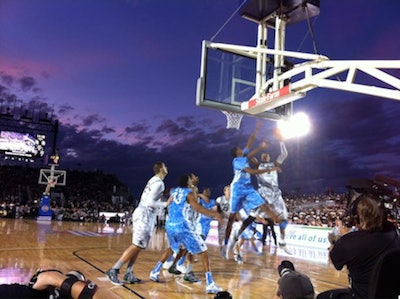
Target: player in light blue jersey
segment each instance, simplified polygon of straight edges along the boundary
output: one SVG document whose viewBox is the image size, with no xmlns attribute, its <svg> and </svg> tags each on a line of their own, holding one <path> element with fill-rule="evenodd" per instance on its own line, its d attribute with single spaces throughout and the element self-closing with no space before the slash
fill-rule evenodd
<svg viewBox="0 0 400 299">
<path fill-rule="evenodd" d="M 253 211 L 259 210 L 265 212 L 269 211 L 264 200 L 255 189 L 251 181 L 251 175 L 256 175 L 269 171 L 267 170 L 254 169 L 250 167 L 249 160 L 253 158 L 256 154 L 267 147 L 267 143 L 263 141 L 259 147 L 250 152 L 260 128 L 260 124 L 258 121 L 254 132 L 250 135 L 245 148 L 235 147 L 230 150 L 233 157 L 233 167 L 234 177 L 231 183 L 230 215 L 225 233 L 225 243 L 222 252 L 223 256 L 228 260 L 228 253 L 227 246 L 231 232 L 233 222 L 239 210 L 243 208 L 248 215 Z M 241 230 L 242 232 L 254 219 L 254 217 L 250 217 L 243 222 Z"/>
<path fill-rule="evenodd" d="M 169 217 L 166 223 L 166 230 L 170 248 L 177 254 L 183 245 L 191 255 L 198 254 L 201 259 L 205 273 L 206 281 L 206 292 L 211 294 L 216 293 L 222 290 L 214 281 L 212 276 L 206 243 L 199 233 L 198 228 L 197 219 L 193 219 L 193 210 L 210 217 L 215 218 L 220 221 L 223 217 L 216 211 L 208 210 L 198 203 L 197 193 L 192 188 L 192 182 L 191 175 L 184 175 L 180 178 L 178 186 L 172 191 L 171 195 L 172 201 L 168 209 Z M 168 255 L 168 248 L 166 253 L 153 269 L 150 275 L 150 279 L 156 282 L 159 281 L 158 277 L 163 263 Z M 186 268 L 190 268 L 189 264 Z"/>
<path fill-rule="evenodd" d="M 218 210 L 215 199 L 211 198 L 211 192 L 210 188 L 205 188 L 202 193 L 198 195 L 200 199 L 199 202 L 202 206 L 209 210 L 218 211 Z M 211 223 L 213 219 L 213 218 L 203 214 L 200 215 L 201 234 L 204 240 L 206 240 L 211 227 Z"/>
</svg>

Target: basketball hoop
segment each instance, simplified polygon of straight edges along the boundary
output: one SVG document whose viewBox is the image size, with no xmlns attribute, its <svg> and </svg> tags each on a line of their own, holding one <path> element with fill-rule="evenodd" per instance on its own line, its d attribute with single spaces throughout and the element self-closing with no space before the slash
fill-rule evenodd
<svg viewBox="0 0 400 299">
<path fill-rule="evenodd" d="M 244 115 L 242 114 L 237 113 L 229 111 L 220 111 L 226 116 L 227 120 L 227 124 L 226 128 L 228 129 L 232 128 L 238 130 L 240 127 L 241 121 Z"/>
</svg>

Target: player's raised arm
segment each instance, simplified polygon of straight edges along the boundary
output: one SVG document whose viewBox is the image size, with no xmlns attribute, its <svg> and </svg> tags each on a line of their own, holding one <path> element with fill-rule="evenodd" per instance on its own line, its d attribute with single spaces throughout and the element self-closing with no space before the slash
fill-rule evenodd
<svg viewBox="0 0 400 299">
<path fill-rule="evenodd" d="M 256 126 L 253 132 L 249 137 L 247 143 L 245 147 L 246 148 L 249 150 L 251 149 L 256 139 L 258 133 L 261 127 L 261 122 L 259 121 L 257 121 Z"/>
</svg>

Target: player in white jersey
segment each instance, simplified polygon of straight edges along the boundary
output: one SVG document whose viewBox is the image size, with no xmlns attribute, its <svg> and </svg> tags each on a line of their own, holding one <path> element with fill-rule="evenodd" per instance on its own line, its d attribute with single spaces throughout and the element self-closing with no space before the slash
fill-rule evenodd
<svg viewBox="0 0 400 299">
<path fill-rule="evenodd" d="M 226 185 L 223 190 L 223 195 L 218 197 L 216 200 L 216 204 L 219 212 L 220 212 L 224 219 L 220 222 L 218 222 L 218 238 L 220 249 L 222 252 L 222 247 L 224 244 L 224 240 L 226 227 L 227 225 L 230 212 L 230 185 Z"/>
<path fill-rule="evenodd" d="M 278 177 L 278 173 L 281 172 L 281 166 L 287 157 L 288 155 L 286 147 L 282 137 L 277 130 L 275 133 L 275 138 L 279 141 L 280 149 L 280 153 L 275 162 L 272 162 L 269 153 L 262 153 L 260 157 L 260 163 L 256 159 L 252 159 L 252 163 L 256 164 L 260 170 L 270 170 L 267 172 L 256 175 L 258 183 L 258 191 L 268 205 L 271 212 L 271 218 L 277 223 L 279 223 L 280 229 L 280 238 L 279 245 L 285 245 L 285 231 L 287 224 L 288 213 L 286 205 L 282 196 L 282 192 L 279 188 Z"/>
<path fill-rule="evenodd" d="M 199 233 L 197 220 L 193 218 L 192 210 L 205 215 L 221 220 L 221 215 L 216 211 L 208 210 L 199 204 L 197 194 L 191 189 L 192 185 L 191 175 L 184 175 L 179 179 L 178 187 L 173 190 L 171 194 L 172 201 L 169 207 L 169 217 L 166 223 L 166 230 L 168 239 L 171 249 L 167 249 L 161 260 L 155 266 L 150 275 L 150 279 L 159 283 L 159 274 L 163 263 L 166 259 L 168 255 L 168 251 L 173 250 L 176 254 L 183 246 L 192 255 L 198 254 L 200 256 L 205 273 L 206 281 L 206 293 L 216 293 L 222 290 L 213 280 L 211 271 L 206 243 Z"/>
<path fill-rule="evenodd" d="M 141 250 L 146 249 L 147 247 L 153 232 L 159 208 L 166 208 L 169 202 L 160 202 L 165 189 L 164 180 L 168 173 L 166 165 L 162 162 L 158 162 L 153 165 L 153 170 L 155 174 L 147 183 L 142 193 L 140 201 L 132 216 L 133 227 L 134 227 L 132 238 L 132 245 L 125 250 L 115 265 L 105 273 L 114 285 L 121 285 L 124 283 L 118 279 L 118 274 L 120 269 L 126 262 L 128 265 L 123 280 L 128 283 L 136 283 L 142 281 L 133 275 L 133 266 Z"/>
</svg>

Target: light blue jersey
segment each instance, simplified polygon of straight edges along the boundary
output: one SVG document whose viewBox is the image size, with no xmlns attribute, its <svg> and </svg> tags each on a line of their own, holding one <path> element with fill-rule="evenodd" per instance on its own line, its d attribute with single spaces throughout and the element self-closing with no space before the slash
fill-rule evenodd
<svg viewBox="0 0 400 299">
<path fill-rule="evenodd" d="M 189 188 L 185 188 L 177 187 L 172 191 L 171 196 L 173 200 L 168 208 L 168 213 L 169 217 L 166 222 L 166 226 L 172 227 L 174 228 L 191 227 L 196 221 L 194 212 L 190 205 L 186 200 L 188 194 L 193 191 Z"/>
<path fill-rule="evenodd" d="M 214 219 L 210 217 L 203 214 L 202 213 L 200 217 L 200 221 L 202 232 L 201 230 L 201 235 L 206 239 L 210 230 L 212 220 Z M 215 199 L 210 199 L 208 203 L 202 198 L 200 198 L 199 203 L 205 208 L 209 210 L 216 206 L 216 203 Z"/>
<path fill-rule="evenodd" d="M 250 151 L 245 147 L 243 157 L 235 157 L 233 160 L 233 167 L 234 177 L 231 186 L 230 213 L 236 213 L 243 208 L 247 214 L 261 206 L 264 202 L 264 201 L 252 185 L 250 173 L 246 172 L 244 168 L 250 168 L 250 167 L 247 155 Z"/>
<path fill-rule="evenodd" d="M 207 247 L 198 230 L 198 226 L 197 213 L 187 201 L 187 196 L 193 191 L 189 188 L 176 187 L 172 192 L 171 196 L 173 200 L 168 208 L 169 217 L 166 223 L 166 230 L 169 243 L 171 248 L 174 252 L 178 252 L 181 247 L 186 248 L 191 254 L 198 254 L 207 250 Z"/>
<path fill-rule="evenodd" d="M 250 151 L 246 148 L 242 151 L 244 152 L 244 156 L 240 157 L 235 157 L 232 162 L 233 166 L 234 177 L 232 183 L 232 184 L 245 185 L 251 184 L 251 175 L 243 169 L 250 167 L 247 155 Z"/>
</svg>

